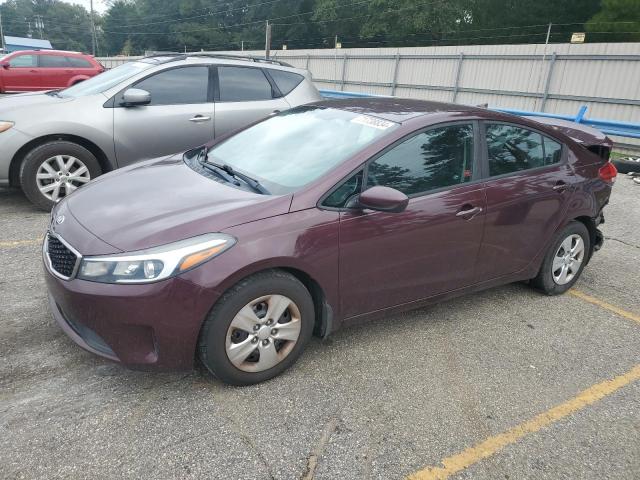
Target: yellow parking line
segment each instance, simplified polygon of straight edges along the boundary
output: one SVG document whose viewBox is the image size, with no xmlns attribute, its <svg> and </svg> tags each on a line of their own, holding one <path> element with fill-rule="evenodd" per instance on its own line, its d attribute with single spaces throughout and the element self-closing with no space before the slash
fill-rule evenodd
<svg viewBox="0 0 640 480">
<path fill-rule="evenodd" d="M 39 239 L 26 240 L 6 241 L 0 241 L 0 248 L 7 248 L 23 246 L 32 245 L 36 245 L 42 243 L 43 239 L 39 237 Z"/>
<path fill-rule="evenodd" d="M 613 312 L 623 317 L 634 321 L 640 324 L 640 316 L 598 299 L 575 289 L 570 289 L 569 293 L 578 298 L 595 305 Z"/>
<path fill-rule="evenodd" d="M 535 417 L 500 434 L 490 437 L 476 445 L 467 449 L 460 453 L 442 460 L 442 466 L 428 467 L 412 474 L 407 478 L 411 480 L 441 480 L 459 472 L 476 463 L 495 454 L 505 447 L 514 443 L 526 435 L 536 432 L 547 426 L 552 424 L 565 417 L 595 403 L 625 386 L 640 379 L 640 363 L 626 373 L 614 378 L 595 385 L 583 391 L 573 398 Z"/>
</svg>

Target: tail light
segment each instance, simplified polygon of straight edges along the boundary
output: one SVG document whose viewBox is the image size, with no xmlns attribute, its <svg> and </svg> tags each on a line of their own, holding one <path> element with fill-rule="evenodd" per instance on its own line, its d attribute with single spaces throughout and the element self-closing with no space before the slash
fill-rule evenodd
<svg viewBox="0 0 640 480">
<path fill-rule="evenodd" d="M 614 182 L 617 175 L 617 169 L 613 163 L 607 162 L 600 168 L 598 172 L 599 178 L 605 181 L 610 182 Z"/>
</svg>

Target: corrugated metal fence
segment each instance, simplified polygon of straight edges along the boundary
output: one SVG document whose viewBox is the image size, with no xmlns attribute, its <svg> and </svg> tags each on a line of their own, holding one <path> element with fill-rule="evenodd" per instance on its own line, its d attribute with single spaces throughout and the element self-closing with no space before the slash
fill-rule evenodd
<svg viewBox="0 0 640 480">
<path fill-rule="evenodd" d="M 357 49 L 317 50 L 272 50 L 272 57 L 311 71 L 318 87 L 331 89 L 469 104 L 487 104 L 491 107 L 547 112 L 561 114 L 575 114 L 582 105 L 588 105 L 588 116 L 626 122 L 640 122 L 640 43 L 601 44 L 501 45 Z M 111 67 L 133 58 L 115 57 L 99 59 L 107 67 Z M 264 51 L 239 52 L 220 52 L 222 53 L 264 56 Z M 640 145 L 640 142 L 627 139 L 615 139 L 622 144 Z"/>
</svg>

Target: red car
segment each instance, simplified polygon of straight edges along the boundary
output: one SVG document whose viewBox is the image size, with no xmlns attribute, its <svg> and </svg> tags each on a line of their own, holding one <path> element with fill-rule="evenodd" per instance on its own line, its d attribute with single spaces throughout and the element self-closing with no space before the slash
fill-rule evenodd
<svg viewBox="0 0 640 480">
<path fill-rule="evenodd" d="M 93 56 L 75 52 L 47 50 L 34 50 L 30 51 L 19 51 L 8 54 L 0 58 L 0 93 L 49 90 L 66 88 L 103 72 L 104 68 Z"/>
<path fill-rule="evenodd" d="M 104 175 L 56 204 L 43 250 L 51 310 L 60 325 L 82 348 L 129 366 L 147 368 L 191 368 L 197 356 L 218 378 L 233 384 L 250 384 L 271 378 L 290 366 L 301 353 L 313 333 L 324 336 L 341 327 L 502 284 L 526 280 L 547 295 L 561 294 L 572 286 L 604 239 L 599 228 L 617 170 L 608 160 L 612 142 L 600 133 L 541 123 L 480 108 L 390 98 L 318 102 L 280 113 L 237 133 L 181 155 L 139 163 Z"/>
</svg>

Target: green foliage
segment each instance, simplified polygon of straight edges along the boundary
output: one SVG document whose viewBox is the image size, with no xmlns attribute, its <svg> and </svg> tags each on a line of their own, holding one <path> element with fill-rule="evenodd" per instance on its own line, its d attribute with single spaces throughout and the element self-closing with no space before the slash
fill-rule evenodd
<svg viewBox="0 0 640 480">
<path fill-rule="evenodd" d="M 535 43 L 544 43 L 548 24 L 552 22 L 551 42 L 568 42 L 572 32 L 588 30 L 587 41 L 640 41 L 640 35 L 625 32 L 640 30 L 640 0 L 310 0 L 107 0 L 108 10 L 102 17 L 96 16 L 99 53 L 105 55 L 130 53 L 139 54 L 149 51 L 239 50 L 243 44 L 245 49 L 258 50 L 264 48 L 265 20 L 269 19 L 272 25 L 272 50 L 280 49 L 285 43 L 288 48 L 334 48 L 336 35 L 344 47 L 418 46 L 425 45 Z M 51 40 L 55 48 L 91 51 L 90 15 L 83 7 L 56 0 L 9 0 L 0 6 L 7 35 L 40 37 L 35 21 L 39 14 L 44 20 L 43 37 Z"/>
<path fill-rule="evenodd" d="M 67 3 L 57 0 L 10 0 L 0 6 L 3 24 L 4 34 L 25 37 L 42 38 L 50 40 L 55 49 L 69 50 L 91 52 L 91 30 L 89 14 L 84 7 Z M 42 32 L 38 26 L 38 18 L 42 18 L 43 24 Z"/>
<path fill-rule="evenodd" d="M 593 41 L 604 38 L 608 41 L 627 42 L 635 42 L 640 41 L 640 0 L 602 0 L 602 10 L 591 19 L 587 24 L 587 38 Z"/>
</svg>

